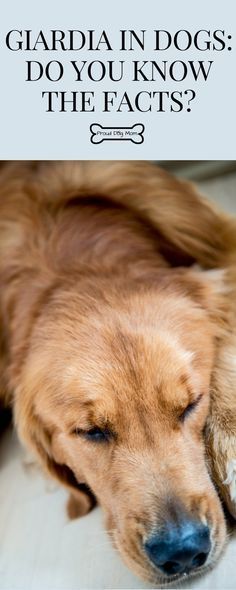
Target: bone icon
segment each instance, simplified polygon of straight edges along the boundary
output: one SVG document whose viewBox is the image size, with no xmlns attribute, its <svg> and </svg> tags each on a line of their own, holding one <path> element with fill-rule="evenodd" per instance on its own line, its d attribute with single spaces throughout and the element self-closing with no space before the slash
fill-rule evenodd
<svg viewBox="0 0 236 590">
<path fill-rule="evenodd" d="M 91 136 L 91 142 L 94 144 L 99 144 L 106 140 L 113 141 L 130 141 L 136 144 L 142 144 L 144 140 L 143 133 L 145 129 L 144 125 L 140 123 L 134 125 L 130 127 L 104 127 L 99 124 L 95 123 L 90 126 Z"/>
</svg>

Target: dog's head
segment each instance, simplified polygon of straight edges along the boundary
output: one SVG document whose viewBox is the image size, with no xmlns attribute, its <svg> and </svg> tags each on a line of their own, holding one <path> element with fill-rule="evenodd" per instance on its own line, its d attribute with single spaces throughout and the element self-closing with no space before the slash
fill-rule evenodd
<svg viewBox="0 0 236 590">
<path fill-rule="evenodd" d="M 78 484 L 87 484 L 105 511 L 108 528 L 116 545 L 129 566 L 141 576 L 154 582 L 168 582 L 188 573 L 200 572 L 215 561 L 222 549 L 225 538 L 224 517 L 218 497 L 208 473 L 203 438 L 203 431 L 209 407 L 210 383 L 215 351 L 215 326 L 209 310 L 215 296 L 207 281 L 184 272 L 171 280 L 159 274 L 153 284 L 123 286 L 118 297 L 116 288 L 109 283 L 102 289 L 88 283 L 82 287 L 75 282 L 67 287 L 57 285 L 39 305 L 27 343 L 18 359 L 16 398 L 16 421 L 22 438 L 35 449 L 52 474 L 76 491 Z"/>
</svg>

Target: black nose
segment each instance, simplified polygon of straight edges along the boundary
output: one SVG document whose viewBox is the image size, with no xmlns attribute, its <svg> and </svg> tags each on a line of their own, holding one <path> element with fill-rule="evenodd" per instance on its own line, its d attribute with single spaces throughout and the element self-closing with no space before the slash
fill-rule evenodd
<svg viewBox="0 0 236 590">
<path fill-rule="evenodd" d="M 171 575 L 184 573 L 200 567 L 205 563 L 211 547 L 210 536 L 208 527 L 201 524 L 190 521 L 186 521 L 177 527 L 173 525 L 167 525 L 165 530 L 152 536 L 144 545 L 146 553 L 152 562 L 167 575 Z"/>
</svg>

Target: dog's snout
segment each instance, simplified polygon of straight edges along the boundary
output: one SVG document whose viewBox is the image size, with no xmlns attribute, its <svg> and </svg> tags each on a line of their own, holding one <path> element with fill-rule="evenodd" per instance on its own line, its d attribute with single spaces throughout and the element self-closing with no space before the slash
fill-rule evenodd
<svg viewBox="0 0 236 590">
<path fill-rule="evenodd" d="M 165 530 L 154 535 L 145 542 L 145 551 L 152 563 L 167 575 L 174 575 L 189 572 L 204 565 L 210 550 L 211 546 L 209 528 L 201 524 L 187 521 L 178 527 L 168 524 Z"/>
</svg>

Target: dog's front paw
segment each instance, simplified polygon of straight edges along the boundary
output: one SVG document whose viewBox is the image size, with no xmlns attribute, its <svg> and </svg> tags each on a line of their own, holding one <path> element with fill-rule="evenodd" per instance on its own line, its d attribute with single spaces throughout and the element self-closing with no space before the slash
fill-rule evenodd
<svg viewBox="0 0 236 590">
<path fill-rule="evenodd" d="M 216 421 L 210 422 L 210 427 L 207 432 L 206 439 L 206 447 L 211 474 L 214 482 L 219 490 L 221 496 L 230 514 L 236 519 L 236 437 L 233 428 L 230 433 L 226 429 L 219 428 Z"/>
<path fill-rule="evenodd" d="M 227 495 L 229 496 L 230 506 L 229 506 L 231 514 L 236 518 L 236 457 L 235 459 L 231 459 L 227 464 L 226 473 L 227 471 L 227 477 L 223 483 L 225 487 L 226 485 L 227 491 Z"/>
</svg>

